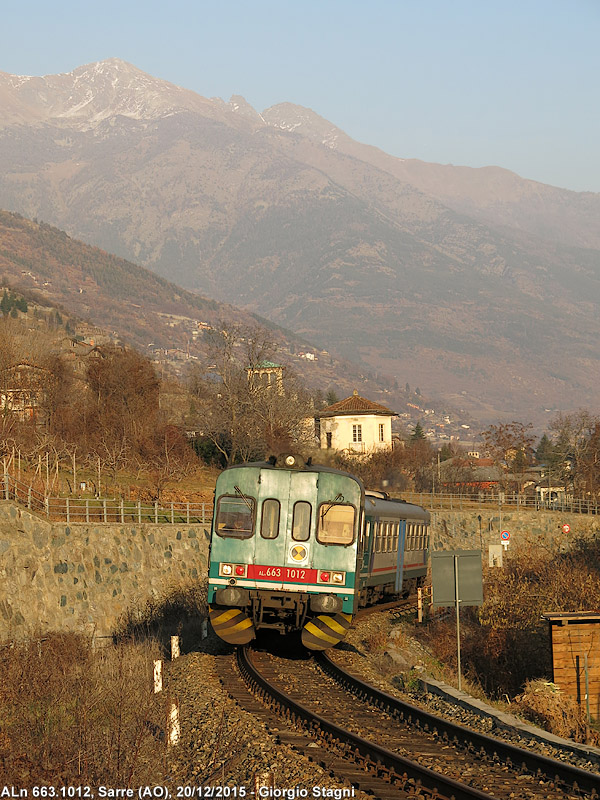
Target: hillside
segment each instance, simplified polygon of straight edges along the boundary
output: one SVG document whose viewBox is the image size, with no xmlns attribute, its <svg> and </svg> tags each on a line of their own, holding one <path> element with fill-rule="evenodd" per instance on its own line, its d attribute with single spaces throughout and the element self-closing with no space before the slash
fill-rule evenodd
<svg viewBox="0 0 600 800">
<path fill-rule="evenodd" d="M 259 113 L 240 98 L 210 100 L 150 76 L 115 58 L 61 75 L 34 79 L 0 74 L 0 205 L 55 224 L 77 237 L 132 260 L 185 287 L 259 314 L 328 350 L 360 361 L 361 372 L 386 374 L 448 400 L 484 421 L 518 417 L 544 424 L 550 409 L 598 405 L 600 330 L 595 309 L 600 299 L 600 196 L 544 186 L 495 167 L 478 170 L 399 159 L 359 143 L 308 109 L 285 103 Z"/>
<path fill-rule="evenodd" d="M 207 365 L 207 336 L 212 328 L 220 328 L 222 323 L 249 329 L 263 328 L 275 346 L 278 360 L 297 371 L 312 389 L 326 391 L 334 385 L 338 391 L 350 393 L 354 388 L 368 383 L 370 392 L 375 395 L 389 394 L 389 381 L 384 377 L 366 376 L 355 365 L 332 354 L 321 352 L 308 342 L 257 316 L 185 290 L 132 263 L 73 239 L 59 229 L 0 210 L 0 285 L 22 290 L 27 297 L 51 309 L 60 309 L 66 318 L 79 319 L 78 329 L 86 332 L 87 338 L 102 340 L 106 335 L 135 347 L 141 352 L 167 366 L 175 374 L 185 376 L 189 364 L 195 360 Z M 91 323 L 100 330 L 92 330 L 86 322 Z M 406 403 L 400 391 L 401 407 Z"/>
</svg>

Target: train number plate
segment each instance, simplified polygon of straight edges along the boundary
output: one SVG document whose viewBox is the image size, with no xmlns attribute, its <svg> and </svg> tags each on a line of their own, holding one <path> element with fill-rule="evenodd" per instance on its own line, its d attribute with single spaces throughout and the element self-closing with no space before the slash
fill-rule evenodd
<svg viewBox="0 0 600 800">
<path fill-rule="evenodd" d="M 267 580 L 279 580 L 284 582 L 305 583 L 317 583 L 317 570 L 298 567 L 283 567 L 263 565 L 254 565 L 250 564 L 248 567 L 248 578 Z"/>
</svg>

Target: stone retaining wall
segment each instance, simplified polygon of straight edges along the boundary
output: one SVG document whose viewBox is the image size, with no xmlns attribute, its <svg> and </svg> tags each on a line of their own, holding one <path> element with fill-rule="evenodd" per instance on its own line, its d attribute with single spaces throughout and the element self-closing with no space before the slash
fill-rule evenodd
<svg viewBox="0 0 600 800">
<path fill-rule="evenodd" d="M 53 630 L 93 632 L 102 636 L 110 635 L 127 612 L 144 606 L 148 600 L 164 598 L 173 590 L 203 584 L 207 573 L 208 535 L 202 525 L 139 525 L 51 523 L 8 502 L 0 502 L 0 640 L 25 637 L 31 633 Z M 482 545 L 485 553 L 489 544 L 500 544 L 500 530 L 510 530 L 510 550 L 531 547 L 566 546 L 576 538 L 600 533 L 600 517 L 529 510 L 496 511 L 481 509 L 468 511 L 436 510 L 432 512 L 432 541 L 434 549 L 477 549 Z M 568 535 L 561 531 L 565 522 L 572 528 Z M 480 537 L 478 514 L 482 516 Z"/>
<path fill-rule="evenodd" d="M 110 635 L 124 614 L 133 609 L 143 607 L 148 600 L 163 598 L 173 590 L 204 583 L 207 571 L 208 535 L 202 525 L 139 525 L 51 523 L 8 502 L 0 502 L 0 641 L 53 630 L 94 632 L 100 636 Z"/>
<path fill-rule="evenodd" d="M 445 509 L 432 511 L 432 541 L 434 549 L 479 549 L 480 543 L 487 554 L 488 544 L 501 544 L 500 532 L 507 529 L 510 533 L 509 551 L 535 546 L 554 548 L 558 546 L 568 547 L 571 542 L 578 538 L 586 538 L 600 534 L 600 516 L 588 515 L 529 509 L 504 508 L 501 513 L 488 507 L 466 511 L 454 511 Z M 567 523 L 570 527 L 569 533 L 565 534 L 561 529 Z M 481 537 L 478 515 L 481 515 Z"/>
</svg>

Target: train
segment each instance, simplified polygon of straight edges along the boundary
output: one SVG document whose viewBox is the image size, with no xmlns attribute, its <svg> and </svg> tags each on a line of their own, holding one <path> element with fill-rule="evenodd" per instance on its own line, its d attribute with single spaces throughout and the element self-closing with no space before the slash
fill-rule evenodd
<svg viewBox="0 0 600 800">
<path fill-rule="evenodd" d="M 208 599 L 210 623 L 218 637 L 231 644 L 243 646 L 255 638 L 258 630 L 273 630 L 286 635 L 300 630 L 303 645 L 310 650 L 325 650 L 343 640 L 358 609 L 392 595 L 404 595 L 423 583 L 427 573 L 430 515 L 424 508 L 388 496 L 385 492 L 366 491 L 361 480 L 348 472 L 316 464 L 290 452 L 263 462 L 245 463 L 226 468 L 217 478 L 209 555 Z"/>
</svg>

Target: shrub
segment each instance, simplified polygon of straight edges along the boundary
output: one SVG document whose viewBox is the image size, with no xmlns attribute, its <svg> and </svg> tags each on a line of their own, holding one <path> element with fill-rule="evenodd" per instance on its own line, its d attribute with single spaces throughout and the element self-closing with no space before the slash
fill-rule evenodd
<svg viewBox="0 0 600 800">
<path fill-rule="evenodd" d="M 96 784 L 101 783 L 125 787 L 140 785 L 160 779 L 164 769 L 165 745 L 159 740 L 165 726 L 164 701 L 151 693 L 151 673 L 157 646 L 149 642 L 144 644 L 124 643 L 95 650 L 91 639 L 73 634 L 52 634 L 44 638 L 1 646 L 0 653 L 0 770 L 3 781 L 26 788 L 54 781 Z"/>
<path fill-rule="evenodd" d="M 518 711 L 526 718 L 559 736 L 570 738 L 576 741 L 591 744 L 600 744 L 600 734 L 589 727 L 587 723 L 585 711 L 574 699 L 566 695 L 554 684 L 540 679 L 526 682 L 523 693 L 516 697 L 514 702 L 518 705 Z"/>
</svg>

